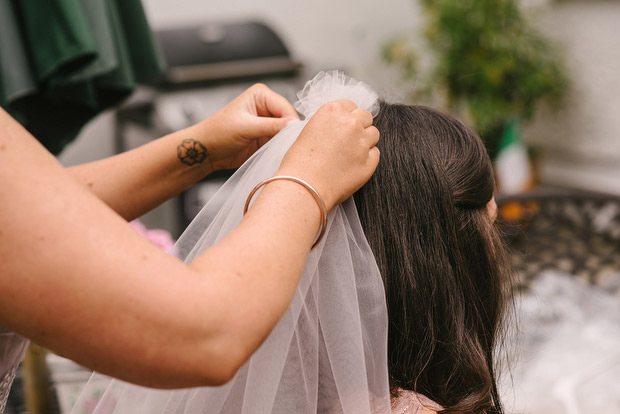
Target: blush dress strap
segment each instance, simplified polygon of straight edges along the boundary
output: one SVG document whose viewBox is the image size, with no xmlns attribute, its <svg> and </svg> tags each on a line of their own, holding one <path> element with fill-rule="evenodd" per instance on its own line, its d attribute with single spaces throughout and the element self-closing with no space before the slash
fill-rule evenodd
<svg viewBox="0 0 620 414">
<path fill-rule="evenodd" d="M 27 348 L 29 341 L 17 334 L 0 327 L 0 414 L 5 411 L 9 393 L 19 364 L 23 357 Z"/>
<path fill-rule="evenodd" d="M 442 409 L 442 407 L 430 399 L 421 394 L 411 391 L 398 388 L 398 397 L 392 399 L 392 414 L 433 414 Z"/>
</svg>

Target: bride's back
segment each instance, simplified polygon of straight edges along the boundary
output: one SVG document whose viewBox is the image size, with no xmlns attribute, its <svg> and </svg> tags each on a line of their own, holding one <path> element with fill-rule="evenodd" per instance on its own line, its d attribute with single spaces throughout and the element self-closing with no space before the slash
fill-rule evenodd
<svg viewBox="0 0 620 414">
<path fill-rule="evenodd" d="M 493 205 L 494 180 L 492 166 L 482 142 L 475 134 L 455 118 L 425 107 L 382 103 L 374 123 L 381 133 L 381 162 L 371 180 L 354 196 L 362 225 L 384 280 L 389 318 L 388 351 L 390 386 L 394 394 L 399 389 L 411 390 L 427 396 L 447 409 L 483 412 L 501 412 L 495 381 L 494 366 L 494 351 L 505 301 L 506 272 L 504 249 L 495 229 Z"/>
</svg>

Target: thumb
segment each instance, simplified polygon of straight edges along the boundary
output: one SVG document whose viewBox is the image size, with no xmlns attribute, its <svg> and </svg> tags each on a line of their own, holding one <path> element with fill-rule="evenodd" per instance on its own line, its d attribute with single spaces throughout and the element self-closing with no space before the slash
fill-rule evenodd
<svg viewBox="0 0 620 414">
<path fill-rule="evenodd" d="M 271 137 L 279 132 L 290 122 L 295 119 L 286 117 L 286 118 L 259 117 L 257 116 L 254 127 L 253 135 L 265 137 L 266 136 Z"/>
</svg>

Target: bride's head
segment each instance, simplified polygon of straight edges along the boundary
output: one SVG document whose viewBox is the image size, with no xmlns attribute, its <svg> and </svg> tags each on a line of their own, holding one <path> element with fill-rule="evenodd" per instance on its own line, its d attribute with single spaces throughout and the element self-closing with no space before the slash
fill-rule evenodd
<svg viewBox="0 0 620 414">
<path fill-rule="evenodd" d="M 444 407 L 465 411 L 476 410 L 501 411 L 496 389 L 493 357 L 505 301 L 506 271 L 504 249 L 495 228 L 494 178 L 491 162 L 479 137 L 455 118 L 426 107 L 382 103 L 374 123 L 381 133 L 380 143 L 381 161 L 371 180 L 354 195 L 362 224 L 384 280 L 390 325 L 388 342 L 390 385 L 393 391 L 399 388 L 409 389 L 428 396 Z"/>
</svg>

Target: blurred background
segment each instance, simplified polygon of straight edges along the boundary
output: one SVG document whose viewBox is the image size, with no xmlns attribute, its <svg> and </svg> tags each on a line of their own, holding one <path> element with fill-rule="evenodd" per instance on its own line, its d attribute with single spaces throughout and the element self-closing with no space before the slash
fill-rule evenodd
<svg viewBox="0 0 620 414">
<path fill-rule="evenodd" d="M 59 161 L 68 166 L 103 158 L 137 146 L 208 117 L 256 81 L 263 82 L 293 102 L 304 83 L 321 70 L 338 69 L 371 85 L 387 101 L 427 104 L 456 114 L 480 133 L 495 163 L 501 219 L 512 251 L 516 303 L 502 356 L 508 368 L 501 384 L 508 413 L 620 413 L 620 76 L 620 1 L 614 0 L 356 0 L 297 2 L 286 0 L 239 0 L 231 3 L 199 0 L 142 0 L 143 12 L 152 30 L 153 52 L 148 58 L 128 50 L 133 60 L 153 61 L 145 76 L 135 76 L 119 98 L 105 103 L 81 118 L 81 124 L 55 148 Z M 90 373 L 33 345 L 12 391 L 7 413 L 67 413 Z M 136 230 L 167 247 L 232 172 L 213 175 L 134 223 Z M 105 1 L 84 1 L 80 7 L 93 8 Z M 119 6 L 122 21 L 131 12 Z M 2 63 L 14 57 L 3 49 Z M 67 114 L 81 114 L 78 109 L 67 107 Z M 6 96 L 0 103 L 11 104 Z M 90 407 L 79 407 L 86 414 Z"/>
</svg>

